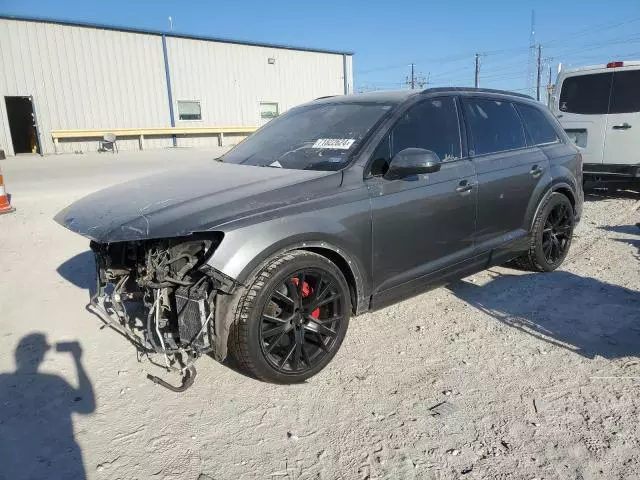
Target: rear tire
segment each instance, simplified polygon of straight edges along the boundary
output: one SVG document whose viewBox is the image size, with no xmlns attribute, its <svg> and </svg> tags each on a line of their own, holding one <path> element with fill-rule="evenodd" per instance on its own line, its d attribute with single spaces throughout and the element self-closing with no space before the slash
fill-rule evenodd
<svg viewBox="0 0 640 480">
<path fill-rule="evenodd" d="M 229 334 L 229 349 L 243 370 L 264 381 L 286 384 L 303 382 L 323 369 L 334 357 L 341 345 L 347 331 L 351 310 L 350 290 L 348 284 L 339 268 L 325 257 L 306 251 L 292 251 L 274 258 L 257 274 L 244 296 L 239 300 L 234 321 Z"/>
<path fill-rule="evenodd" d="M 568 253 L 572 240 L 575 222 L 573 206 L 567 197 L 560 193 L 552 193 L 547 199 L 537 214 L 532 231 L 530 247 L 526 253 L 514 260 L 515 265 L 525 270 L 543 272 L 549 272 L 558 268 L 564 261 Z"/>
</svg>

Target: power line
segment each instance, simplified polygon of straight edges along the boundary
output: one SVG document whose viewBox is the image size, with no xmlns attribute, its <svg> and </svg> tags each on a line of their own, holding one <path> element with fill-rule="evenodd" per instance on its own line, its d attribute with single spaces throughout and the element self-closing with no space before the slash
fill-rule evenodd
<svg viewBox="0 0 640 480">
<path fill-rule="evenodd" d="M 388 70 L 395 69 L 404 68 L 406 67 L 406 63 L 404 63 L 400 65 L 393 65 L 378 67 L 366 70 L 361 71 L 357 71 L 354 73 L 359 74 L 365 74 L 375 72 Z"/>
<path fill-rule="evenodd" d="M 488 59 L 487 66 L 490 70 L 485 70 L 481 80 L 506 80 L 519 77 L 520 73 L 511 76 L 512 69 L 524 64 L 520 61 L 511 61 L 495 63 L 497 57 L 508 55 L 510 60 L 529 53 L 536 63 L 537 43 L 535 43 L 535 13 L 532 11 L 532 27 L 531 32 L 533 40 L 528 47 L 515 47 L 479 52 L 457 53 L 439 57 L 430 57 L 418 60 L 425 63 L 452 64 L 474 58 L 476 54 L 481 54 Z M 595 33 L 608 30 L 639 21 L 640 16 L 620 22 L 600 24 L 582 29 L 563 37 L 559 37 L 546 42 L 541 42 L 542 47 L 551 48 L 556 58 L 565 58 L 583 53 L 585 48 L 592 50 L 599 49 L 612 45 L 640 43 L 640 35 L 636 34 L 613 38 L 606 41 L 595 42 L 575 43 L 574 39 Z M 462 77 L 456 74 L 474 69 L 474 65 L 468 63 L 463 66 L 434 74 L 429 80 L 438 83 L 443 83 L 449 80 L 456 80 Z M 355 72 L 357 76 L 403 68 L 407 63 L 377 67 Z M 585 59 L 590 58 L 600 58 L 604 55 L 579 55 L 575 58 Z M 634 52 L 621 55 L 606 55 L 610 57 L 627 57 L 639 54 Z M 384 85 L 402 85 L 401 83 L 387 82 Z M 566 45 L 558 45 L 559 42 L 569 43 Z"/>
<path fill-rule="evenodd" d="M 545 42 L 543 45 L 547 47 L 552 44 L 557 43 L 561 41 L 563 42 L 570 41 L 575 38 L 587 35 L 591 35 L 594 33 L 618 27 L 623 25 L 640 21 L 640 17 L 634 17 L 634 18 L 613 24 L 605 23 L 583 29 L 573 33 L 571 33 L 566 36 L 557 38 L 553 40 Z"/>
</svg>

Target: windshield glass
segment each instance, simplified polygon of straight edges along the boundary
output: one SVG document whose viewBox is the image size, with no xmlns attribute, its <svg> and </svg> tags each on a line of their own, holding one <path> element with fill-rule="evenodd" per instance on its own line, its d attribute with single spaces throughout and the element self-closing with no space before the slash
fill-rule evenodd
<svg viewBox="0 0 640 480">
<path fill-rule="evenodd" d="M 221 158 L 222 162 L 259 166 L 265 166 L 288 169 L 333 171 L 342 169 L 347 165 L 352 154 L 366 135 L 387 112 L 391 109 L 391 105 L 376 103 L 350 103 L 328 104 L 323 103 L 298 107 L 271 121 Z"/>
</svg>

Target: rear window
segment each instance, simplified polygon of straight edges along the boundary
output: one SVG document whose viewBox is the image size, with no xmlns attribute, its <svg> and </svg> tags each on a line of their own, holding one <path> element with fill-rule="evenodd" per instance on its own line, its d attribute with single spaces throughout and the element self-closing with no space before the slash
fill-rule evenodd
<svg viewBox="0 0 640 480">
<path fill-rule="evenodd" d="M 613 73 L 603 73 L 575 76 L 566 78 L 562 85 L 559 104 L 559 109 L 563 112 L 581 114 L 606 114 L 608 110 Z"/>
<path fill-rule="evenodd" d="M 627 113 L 640 112 L 640 70 L 631 70 L 629 71 L 618 71 L 614 73 L 609 113 Z"/>
<path fill-rule="evenodd" d="M 526 143 L 522 123 L 511 102 L 489 99 L 465 99 L 465 112 L 471 131 L 475 155 L 480 155 L 526 147 Z"/>
<path fill-rule="evenodd" d="M 527 105 L 521 104 L 517 104 L 516 107 L 520 113 L 525 124 L 525 127 L 534 145 L 546 144 L 555 142 L 559 140 L 557 133 L 546 116 L 537 108 Z"/>
</svg>

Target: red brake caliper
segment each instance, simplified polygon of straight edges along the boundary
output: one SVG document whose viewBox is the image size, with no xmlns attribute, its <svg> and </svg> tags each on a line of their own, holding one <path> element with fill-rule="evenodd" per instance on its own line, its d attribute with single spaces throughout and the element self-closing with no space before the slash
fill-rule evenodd
<svg viewBox="0 0 640 480">
<path fill-rule="evenodd" d="M 313 290 L 311 286 L 305 281 L 302 286 L 302 296 L 303 298 L 307 298 L 311 295 L 313 294 Z M 312 318 L 318 319 L 320 314 L 320 310 L 321 309 L 317 308 L 311 313 Z M 299 282 L 299 278 L 295 277 L 291 280 L 293 281 L 294 285 L 298 286 Z"/>
</svg>

